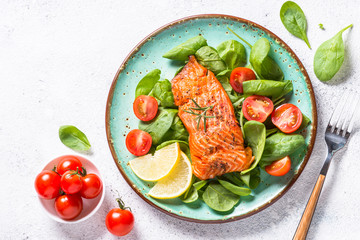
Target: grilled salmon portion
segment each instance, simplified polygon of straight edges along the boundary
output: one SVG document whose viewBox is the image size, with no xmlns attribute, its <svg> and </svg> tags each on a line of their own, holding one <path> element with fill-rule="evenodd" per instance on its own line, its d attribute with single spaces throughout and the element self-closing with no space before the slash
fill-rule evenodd
<svg viewBox="0 0 360 240">
<path fill-rule="evenodd" d="M 180 108 L 178 114 L 189 133 L 189 143 L 194 175 L 203 180 L 213 178 L 229 172 L 241 171 L 249 168 L 254 159 L 251 148 L 244 148 L 242 133 L 235 116 L 232 104 L 227 94 L 213 73 L 199 64 L 194 56 L 190 56 L 189 61 L 182 70 L 172 81 L 172 91 L 174 95 L 175 104 Z M 198 114 L 204 114 L 205 108 L 207 108 L 206 114 L 207 118 L 204 127 L 204 117 L 200 117 L 200 123 Z M 198 111 L 199 106 L 204 109 Z"/>
</svg>

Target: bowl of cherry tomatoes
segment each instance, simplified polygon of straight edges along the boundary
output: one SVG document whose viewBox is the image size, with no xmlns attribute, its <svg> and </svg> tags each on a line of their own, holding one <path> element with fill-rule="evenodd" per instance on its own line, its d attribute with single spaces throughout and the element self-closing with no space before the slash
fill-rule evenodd
<svg viewBox="0 0 360 240">
<path fill-rule="evenodd" d="M 99 171 L 93 163 L 83 157 L 72 155 L 66 155 L 57 158 L 49 162 L 37 176 L 35 180 L 35 187 L 40 203 L 47 214 L 53 219 L 58 222 L 65 223 L 75 223 L 83 221 L 89 218 L 100 208 L 105 196 L 105 188 Z"/>
</svg>

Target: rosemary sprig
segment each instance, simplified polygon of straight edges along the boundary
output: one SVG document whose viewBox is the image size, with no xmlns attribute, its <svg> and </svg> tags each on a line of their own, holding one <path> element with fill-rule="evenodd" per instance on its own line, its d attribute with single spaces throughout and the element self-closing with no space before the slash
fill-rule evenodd
<svg viewBox="0 0 360 240">
<path fill-rule="evenodd" d="M 185 110 L 183 111 L 193 115 L 196 115 L 195 119 L 197 122 L 197 130 L 199 130 L 201 120 L 203 117 L 204 125 L 204 130 L 206 133 L 206 119 L 211 118 L 215 118 L 215 116 L 208 116 L 206 115 L 207 111 L 213 109 L 213 105 L 206 107 L 202 107 L 193 99 L 191 99 L 195 105 L 197 107 L 190 107 L 189 110 Z M 204 111 L 201 113 L 197 113 L 193 111 Z"/>
</svg>

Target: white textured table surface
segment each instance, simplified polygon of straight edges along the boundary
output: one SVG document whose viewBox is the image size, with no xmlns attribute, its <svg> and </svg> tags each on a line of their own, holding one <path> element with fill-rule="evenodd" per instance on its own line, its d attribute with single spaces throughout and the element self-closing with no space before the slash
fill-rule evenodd
<svg viewBox="0 0 360 240">
<path fill-rule="evenodd" d="M 119 191 L 126 203 L 132 207 L 136 220 L 134 230 L 125 239 L 290 239 L 296 228 L 325 156 L 326 148 L 323 141 L 324 129 L 336 100 L 346 89 L 352 89 L 359 92 L 360 84 L 360 30 L 359 14 L 360 4 L 358 0 L 340 1 L 297 1 L 306 14 L 308 22 L 308 36 L 314 50 L 309 50 L 305 43 L 289 34 L 281 23 L 279 16 L 282 1 L 196 1 L 171 0 L 167 1 L 85 1 L 81 3 L 73 1 L 27 1 L 1 0 L 0 5 L 0 154 L 1 160 L 0 239 L 110 239 L 114 237 L 105 229 L 104 220 L 107 212 L 115 206 L 114 199 Z M 107 95 L 113 78 L 120 64 L 132 48 L 149 33 L 163 25 L 179 18 L 200 13 L 223 13 L 249 19 L 271 30 L 286 42 L 296 53 L 308 71 L 315 91 L 318 109 L 318 134 L 313 153 L 304 171 L 293 187 L 281 199 L 265 210 L 251 217 L 231 223 L 210 225 L 185 222 L 165 215 L 147 204 L 128 186 L 115 166 L 107 143 L 105 131 L 105 110 Z M 65 225 L 53 221 L 42 212 L 33 186 L 35 176 L 47 162 L 58 156 L 75 153 L 61 144 L 58 138 L 58 127 L 65 124 L 73 124 L 85 132 L 93 145 L 93 154 L 87 157 L 98 166 L 103 175 L 107 190 L 105 200 L 99 211 L 86 222 L 73 225 Z M 359 158 L 360 132 L 356 131 L 346 148 L 335 157 L 329 172 L 307 239 L 358 239 L 360 214 L 360 163 Z M 317 47 L 351 22 L 355 27 L 344 34 L 346 53 L 344 65 L 333 83 L 323 83 L 317 80 L 313 72 L 313 56 Z M 318 23 L 323 23 L 326 31 L 319 30 Z"/>
</svg>

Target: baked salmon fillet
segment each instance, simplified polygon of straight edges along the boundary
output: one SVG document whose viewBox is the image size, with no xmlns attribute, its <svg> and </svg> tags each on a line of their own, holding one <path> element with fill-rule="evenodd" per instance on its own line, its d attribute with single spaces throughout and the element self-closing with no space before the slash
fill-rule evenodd
<svg viewBox="0 0 360 240">
<path fill-rule="evenodd" d="M 231 172 L 241 171 L 249 168 L 254 159 L 252 156 L 252 151 L 250 147 L 245 148 L 241 130 L 236 119 L 233 106 L 227 94 L 221 84 L 212 72 L 199 64 L 194 56 L 190 56 L 189 61 L 182 70 L 171 82 L 175 103 L 179 108 L 178 114 L 189 133 L 189 142 L 193 172 L 195 176 L 202 180 L 209 179 Z M 204 110 L 197 110 L 199 107 L 204 108 L 209 107 L 206 113 L 207 118 L 204 127 L 204 117 L 199 118 L 193 113 L 200 114 L 204 113 Z"/>
</svg>

